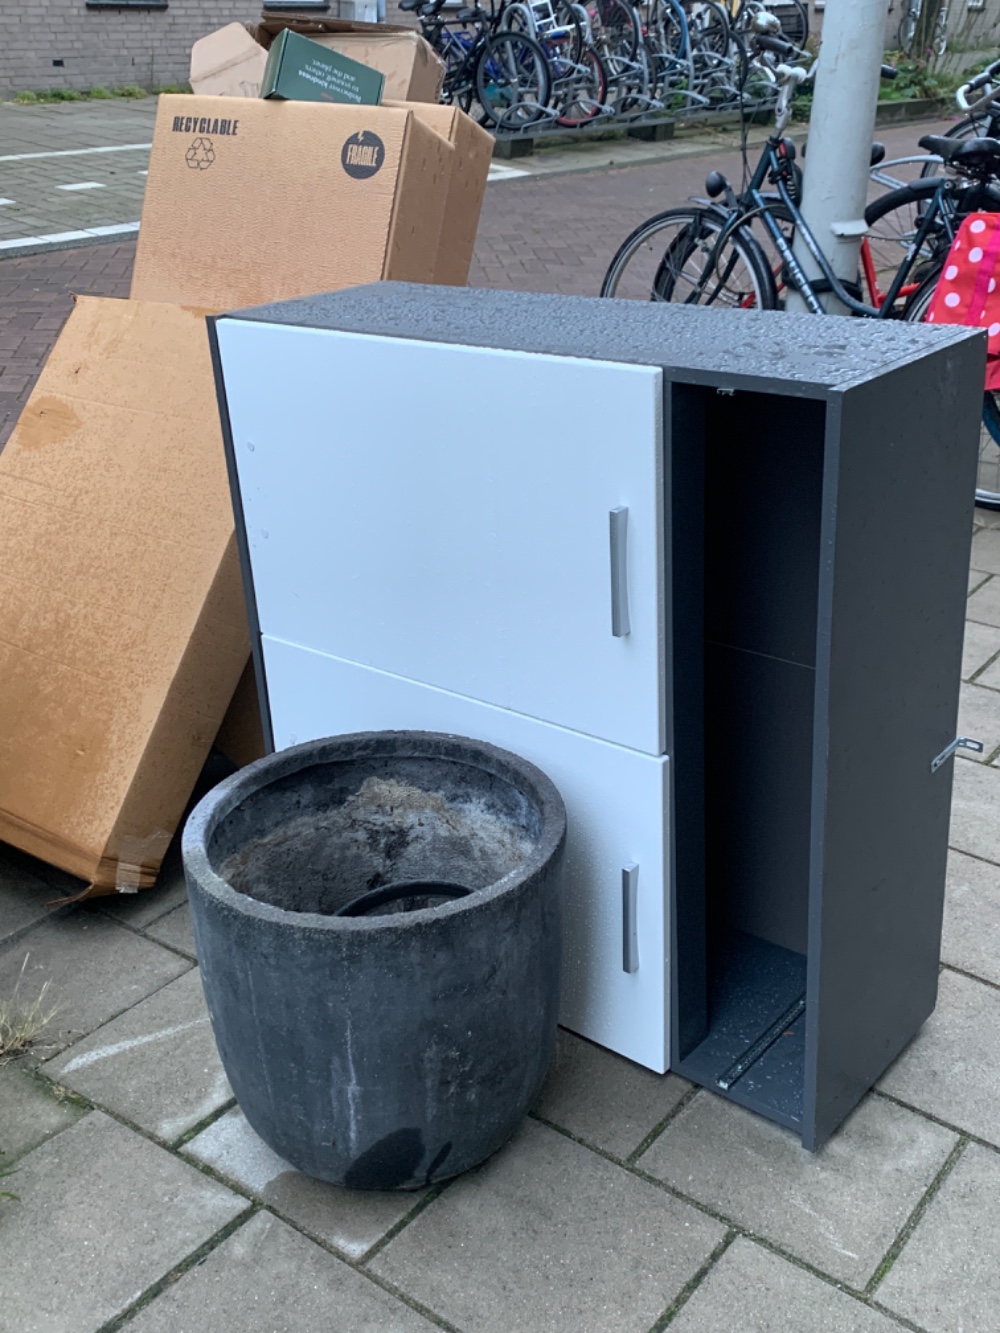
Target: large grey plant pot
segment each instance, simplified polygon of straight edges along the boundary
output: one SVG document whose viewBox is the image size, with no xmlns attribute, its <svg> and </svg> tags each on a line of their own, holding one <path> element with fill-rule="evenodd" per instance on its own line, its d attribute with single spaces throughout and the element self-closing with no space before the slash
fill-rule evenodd
<svg viewBox="0 0 1000 1333">
<path fill-rule="evenodd" d="M 560 977 L 560 868 L 565 837 L 565 809 L 553 784 L 534 766 L 488 744 L 432 733 L 378 731 L 301 744 L 252 764 L 211 791 L 194 810 L 183 833 L 183 855 L 203 983 L 220 1056 L 241 1108 L 260 1137 L 285 1160 L 309 1175 L 361 1189 L 412 1189 L 465 1171 L 496 1151 L 514 1131 L 542 1083 L 554 1044 Z M 333 914 L 369 887 L 423 878 L 458 882 L 475 892 L 441 906 L 392 915 L 343 917 Z"/>
</svg>

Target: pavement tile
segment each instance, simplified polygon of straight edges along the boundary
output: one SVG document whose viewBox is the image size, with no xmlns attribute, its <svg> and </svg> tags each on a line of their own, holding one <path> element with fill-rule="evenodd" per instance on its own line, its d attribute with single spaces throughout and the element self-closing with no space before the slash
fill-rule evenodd
<svg viewBox="0 0 1000 1333">
<path fill-rule="evenodd" d="M 4 1272 L 0 1327 L 7 1333 L 93 1333 L 135 1301 L 140 1294 L 249 1206 L 246 1201 L 136 1133 L 94 1111 L 19 1161 L 16 1192 L 20 1201 L 0 1207 L 0 1246 Z"/>
<path fill-rule="evenodd" d="M 192 922 L 188 904 L 185 903 L 159 918 L 146 928 L 144 933 L 158 942 L 167 945 L 184 953 L 195 959 L 196 953 Z"/>
<path fill-rule="evenodd" d="M 807 1153 L 794 1133 L 711 1094 L 699 1093 L 639 1160 L 639 1167 L 854 1288 L 863 1288 L 957 1140 L 949 1131 L 881 1099 L 867 1098 L 818 1154 Z"/>
<path fill-rule="evenodd" d="M 1000 626 L 1000 579 L 990 578 L 984 585 L 969 596 L 967 603 L 967 619 L 994 626 Z"/>
<path fill-rule="evenodd" d="M 980 571 L 974 569 L 970 569 L 968 577 L 968 591 L 970 594 L 986 580 L 989 576 Z"/>
<path fill-rule="evenodd" d="M 509 1145 L 478 1170 L 456 1181 L 373 1258 L 371 1269 L 467 1333 L 564 1333 L 606 1329 L 621 1333 L 644 1332 L 672 1302 L 725 1234 L 723 1226 L 548 1127 L 529 1120 Z"/>
<path fill-rule="evenodd" d="M 902 1252 L 875 1294 L 881 1304 L 916 1322 L 930 1333 L 987 1333 L 1000 1328 L 1000 1265 L 997 1261 L 997 1237 L 1000 1232 L 1000 1160 L 995 1153 L 974 1144 L 969 1146 L 931 1203 Z"/>
<path fill-rule="evenodd" d="M 100 915 L 80 910 L 36 926 L 28 935 L 0 949 L 0 996 L 7 998 L 18 986 L 18 994 L 27 1005 L 35 1001 L 47 982 L 43 1006 L 58 1009 L 43 1038 L 47 1057 L 115 1017 L 191 967 L 189 962 Z"/>
<path fill-rule="evenodd" d="M 1000 746 L 1000 691 L 985 687 L 980 683 L 972 684 L 963 682 L 960 687 L 958 734 L 982 741 L 984 748 L 981 754 L 968 750 L 960 750 L 957 756 L 963 760 L 985 764 Z"/>
<path fill-rule="evenodd" d="M 973 570 L 987 572 L 993 574 L 1000 574 L 1000 532 L 995 529 L 985 528 L 976 533 L 972 542 L 970 565 Z"/>
<path fill-rule="evenodd" d="M 974 1135 L 1000 1145 L 1000 1101 L 997 1084 L 997 1072 L 1000 1068 L 1000 990 L 945 969 L 940 976 L 938 1006 L 908 1049 L 894 1063 L 879 1085 L 881 1089 Z"/>
<path fill-rule="evenodd" d="M 977 684 L 986 686 L 994 690 L 1000 690 L 1000 659 L 992 662 L 975 678 Z M 977 628 L 982 631 L 989 631 L 987 626 L 974 626 L 974 622 L 967 622 L 967 628 Z"/>
<path fill-rule="evenodd" d="M 43 1066 L 44 1074 L 170 1143 L 231 1101 L 232 1092 L 219 1059 L 197 969 L 192 969 Z"/>
<path fill-rule="evenodd" d="M 258 1213 L 148 1305 L 128 1326 L 130 1333 L 196 1333 L 305 1333 L 314 1329 L 329 1333 L 433 1333 L 435 1326 L 350 1267 L 268 1213 Z"/>
<path fill-rule="evenodd" d="M 51 887 L 34 873 L 34 863 L 26 856 L 10 846 L 0 843 L 0 942 L 9 939 L 43 920 L 54 911 L 53 900 L 56 896 Z"/>
<path fill-rule="evenodd" d="M 1000 770 L 991 766 L 956 761 L 955 769 L 949 842 L 951 847 L 988 861 L 1000 862 Z"/>
<path fill-rule="evenodd" d="M 981 670 L 988 661 L 1000 652 L 1000 630 L 990 626 L 981 625 L 974 621 L 966 621 L 963 655 L 962 677 L 967 680 Z M 988 680 L 982 683 L 992 684 L 994 688 L 1000 688 L 1000 670 L 995 684 Z"/>
<path fill-rule="evenodd" d="M 6 1166 L 11 1159 L 30 1150 L 73 1123 L 84 1113 L 83 1109 L 66 1100 L 61 1100 L 43 1083 L 17 1064 L 12 1062 L 0 1067 L 0 1166 Z"/>
<path fill-rule="evenodd" d="M 184 1146 L 184 1153 L 205 1164 L 319 1240 L 354 1260 L 360 1259 L 423 1198 L 427 1191 L 403 1192 L 353 1191 L 305 1176 L 275 1154 L 254 1132 L 237 1106 Z"/>
<path fill-rule="evenodd" d="M 745 1238 L 737 1237 L 669 1326 L 671 1333 L 899 1333 L 898 1323 Z"/>
<path fill-rule="evenodd" d="M 942 961 L 1000 986 L 1000 867 L 954 851 L 949 854 L 942 945 Z"/>
<path fill-rule="evenodd" d="M 626 1158 L 673 1108 L 691 1085 L 674 1074 L 658 1075 L 564 1030 L 559 1031 L 552 1065 L 534 1111 L 544 1119 L 558 1125 L 576 1137 L 619 1158 Z"/>
</svg>

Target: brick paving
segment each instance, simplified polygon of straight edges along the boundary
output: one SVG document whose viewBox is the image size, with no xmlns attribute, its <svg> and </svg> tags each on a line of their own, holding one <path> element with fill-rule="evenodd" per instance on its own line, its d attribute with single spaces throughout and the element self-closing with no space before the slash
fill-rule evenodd
<svg viewBox="0 0 1000 1333">
<path fill-rule="evenodd" d="M 257 1139 L 235 1105 L 208 1036 L 176 843 L 155 888 L 136 896 L 53 910 L 67 881 L 40 863 L 0 846 L 0 999 L 8 995 L 23 967 L 26 1000 L 49 978 L 49 1000 L 61 1005 L 48 1045 L 0 1069 L 0 1143 L 19 1201 L 0 1202 L 4 1333 L 173 1333 L 195 1327 L 218 1333 L 299 1333 L 327 1327 L 370 1333 L 663 1333 L 1000 1333 L 1000 1266 L 996 1261 L 1000 1164 L 1000 836 L 1000 517 L 976 511 L 960 730 L 989 738 L 983 757 L 957 757 L 940 1003 L 924 1030 L 821 1154 L 805 1155 L 792 1135 L 671 1075 L 659 1077 L 565 1033 L 548 1083 L 516 1139 L 478 1172 L 416 1195 L 354 1195 L 299 1176 Z M 489 188 L 472 279 L 479 284 L 593 294 L 618 239 L 639 219 L 699 188 L 706 161 L 505 181 Z M 133 246 L 112 244 L 0 262 L 0 414 L 7 432 L 70 307 L 72 292 L 125 296 Z"/>
</svg>

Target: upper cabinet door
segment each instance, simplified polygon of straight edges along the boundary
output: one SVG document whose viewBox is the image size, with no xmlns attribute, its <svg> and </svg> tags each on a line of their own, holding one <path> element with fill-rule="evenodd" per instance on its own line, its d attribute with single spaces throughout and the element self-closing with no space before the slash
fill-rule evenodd
<svg viewBox="0 0 1000 1333">
<path fill-rule="evenodd" d="M 662 373 L 653 368 L 226 320 L 217 327 L 260 629 L 266 635 L 371 666 L 652 754 L 664 750 Z"/>
</svg>

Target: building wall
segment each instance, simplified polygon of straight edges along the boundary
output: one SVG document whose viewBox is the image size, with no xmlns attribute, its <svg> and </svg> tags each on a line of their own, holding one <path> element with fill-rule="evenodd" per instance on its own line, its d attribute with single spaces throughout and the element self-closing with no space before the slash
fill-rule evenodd
<svg viewBox="0 0 1000 1333">
<path fill-rule="evenodd" d="M 260 18 L 261 0 L 169 0 L 165 8 L 143 8 L 136 5 L 88 7 L 86 0 L 0 0 L 0 98 L 8 99 L 23 90 L 38 91 L 54 89 L 86 90 L 95 87 L 118 87 L 133 84 L 148 88 L 187 81 L 191 42 L 230 21 L 248 22 Z"/>
</svg>

